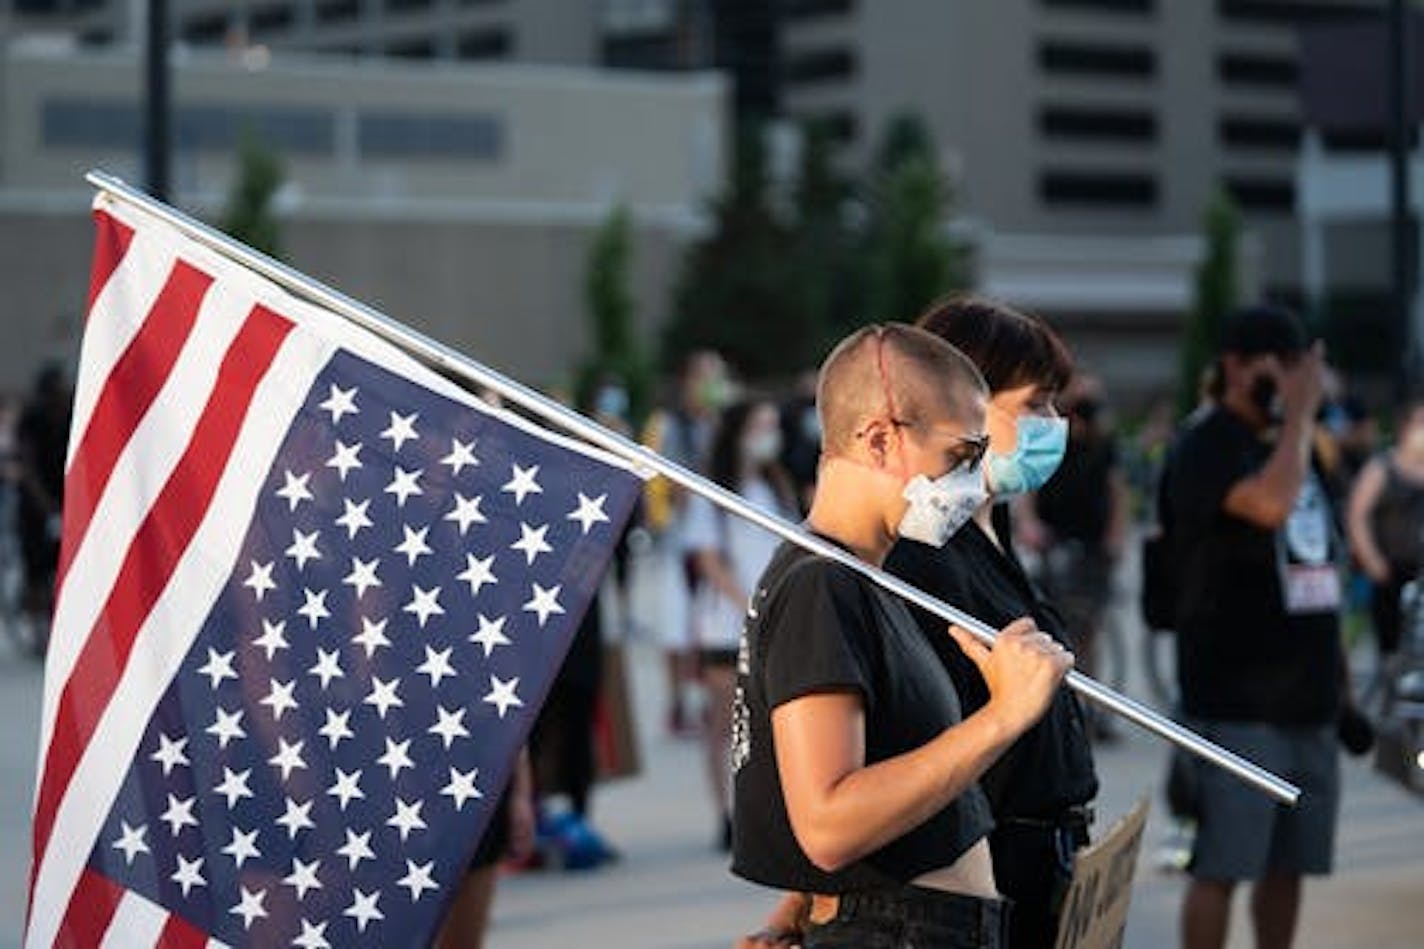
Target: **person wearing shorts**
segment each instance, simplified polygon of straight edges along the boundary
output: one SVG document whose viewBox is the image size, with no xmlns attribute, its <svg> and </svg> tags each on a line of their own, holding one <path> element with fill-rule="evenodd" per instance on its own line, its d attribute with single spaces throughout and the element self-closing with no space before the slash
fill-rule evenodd
<svg viewBox="0 0 1424 949">
<path fill-rule="evenodd" d="M 1180 922 L 1185 949 L 1224 946 L 1234 888 L 1243 881 L 1252 885 L 1251 914 L 1258 948 L 1288 947 L 1293 942 L 1305 876 L 1330 873 L 1340 788 L 1335 730 L 1346 690 L 1340 631 L 1342 545 L 1327 491 L 1312 458 L 1313 424 L 1322 395 L 1324 363 L 1319 347 L 1309 347 L 1293 313 L 1259 306 L 1235 313 L 1225 326 L 1219 363 L 1221 398 L 1201 419 L 1181 432 L 1170 456 L 1165 495 L 1174 528 L 1174 561 L 1178 566 L 1177 646 L 1183 712 L 1206 736 L 1302 787 L 1296 807 L 1276 803 L 1212 766 L 1195 761 L 1197 828 Z"/>
</svg>

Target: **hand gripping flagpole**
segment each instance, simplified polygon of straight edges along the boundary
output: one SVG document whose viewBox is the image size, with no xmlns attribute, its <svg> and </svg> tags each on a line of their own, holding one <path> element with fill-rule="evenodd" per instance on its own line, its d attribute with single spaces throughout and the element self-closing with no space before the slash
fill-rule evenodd
<svg viewBox="0 0 1424 949">
<path fill-rule="evenodd" d="M 126 201 L 163 220 L 195 240 L 279 284 L 285 289 L 340 315 L 441 370 L 493 392 L 556 425 L 630 462 L 644 475 L 658 474 L 788 541 L 850 569 L 916 605 L 971 632 L 984 644 L 992 646 L 997 630 L 982 621 L 857 558 L 838 547 L 785 520 L 758 509 L 733 492 L 600 425 L 548 397 L 279 262 L 154 199 L 106 172 L 90 171 L 85 180 L 113 198 Z M 1213 743 L 1146 706 L 1077 671 L 1068 672 L 1066 685 L 1086 698 L 1232 774 L 1280 802 L 1294 806 L 1300 795 L 1299 788 L 1256 764 Z"/>
</svg>

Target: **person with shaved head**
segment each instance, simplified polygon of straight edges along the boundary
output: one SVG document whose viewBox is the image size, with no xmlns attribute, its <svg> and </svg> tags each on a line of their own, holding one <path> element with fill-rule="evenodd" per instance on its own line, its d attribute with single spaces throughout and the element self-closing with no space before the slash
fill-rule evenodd
<svg viewBox="0 0 1424 949">
<path fill-rule="evenodd" d="M 805 947 L 885 946 L 1000 947 L 1009 907 L 998 893 L 986 837 L 993 823 L 977 780 L 996 758 L 1043 714 L 1072 663 L 1071 654 L 1027 619 L 1008 624 L 991 650 L 957 627 L 945 630 L 980 669 L 990 697 L 974 714 L 964 717 L 951 679 L 902 601 L 845 566 L 785 543 L 773 558 L 751 599 L 741 642 L 733 730 L 734 810 L 733 873 L 779 890 L 810 894 L 799 936 Z M 822 365 L 816 398 L 824 438 L 818 485 L 806 528 L 877 567 L 899 537 L 941 546 L 984 501 L 986 385 L 972 362 L 938 337 L 907 325 L 892 324 L 861 329 L 841 342 Z M 762 933 L 761 944 L 775 943 L 779 933 Z"/>
</svg>

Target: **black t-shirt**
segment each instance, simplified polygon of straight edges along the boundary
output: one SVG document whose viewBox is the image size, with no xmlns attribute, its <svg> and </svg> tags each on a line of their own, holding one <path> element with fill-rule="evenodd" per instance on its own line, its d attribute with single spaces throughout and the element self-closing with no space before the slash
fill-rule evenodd
<svg viewBox="0 0 1424 949">
<path fill-rule="evenodd" d="M 892 547 L 885 569 L 940 599 L 997 628 L 1023 616 L 1032 616 L 1039 628 L 1064 643 L 1066 631 L 1061 617 L 1040 595 L 1007 544 L 1002 551 L 973 520 L 957 531 L 941 549 L 903 540 Z M 1099 788 L 1080 702 L 1068 688 L 1060 688 L 1044 717 L 1026 732 L 990 767 L 981 780 L 995 819 L 1026 818 L 1048 820 L 1061 816 L 1067 808 L 1092 801 Z M 953 679 L 966 715 L 988 702 L 988 688 L 974 663 L 965 656 L 948 633 L 945 620 L 918 608 L 912 608 L 921 632 Z"/>
<path fill-rule="evenodd" d="M 1177 619 L 1178 669 L 1184 713 L 1202 718 L 1298 725 L 1326 724 L 1335 718 L 1340 704 L 1339 581 L 1336 565 L 1342 548 L 1322 480 L 1312 468 L 1286 524 L 1279 530 L 1264 529 L 1227 513 L 1222 505 L 1234 484 L 1264 467 L 1273 447 L 1229 411 L 1218 407 L 1179 435 L 1170 457 L 1167 487 L 1179 581 Z"/>
<path fill-rule="evenodd" d="M 1069 438 L 1062 463 L 1054 475 L 1036 494 L 1035 507 L 1038 516 L 1051 528 L 1058 539 L 1080 541 L 1092 552 L 1101 552 L 1112 515 L 1112 497 L 1110 487 L 1110 475 L 1117 462 L 1114 441 L 1106 437 L 1087 438 Z"/>
<path fill-rule="evenodd" d="M 748 880 L 787 890 L 840 893 L 902 885 L 928 871 L 950 865 L 989 831 L 992 823 L 983 793 L 974 786 L 909 833 L 832 874 L 815 867 L 798 844 L 789 822 L 775 754 L 770 717 L 775 707 L 810 694 L 844 691 L 857 693 L 864 701 L 865 763 L 872 764 L 919 748 L 962 719 L 952 682 L 924 640 L 904 603 L 848 568 L 783 543 L 760 580 L 744 627 L 734 710 L 732 755 L 735 797 L 732 871 Z"/>
</svg>

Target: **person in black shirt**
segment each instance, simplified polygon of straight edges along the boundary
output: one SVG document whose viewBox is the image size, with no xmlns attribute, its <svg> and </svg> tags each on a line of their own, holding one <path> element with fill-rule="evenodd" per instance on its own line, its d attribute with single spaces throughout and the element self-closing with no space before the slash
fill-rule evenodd
<svg viewBox="0 0 1424 949">
<path fill-rule="evenodd" d="M 1082 707 L 1074 693 L 1060 688 L 1046 714 L 990 767 L 981 780 L 996 825 L 989 842 L 1000 890 L 1013 901 L 1009 944 L 1013 947 L 1053 947 L 1061 901 L 1071 880 L 1073 853 L 1087 843 L 1090 804 L 1099 789 Z M 942 549 L 905 541 L 896 544 L 886 561 L 886 570 L 994 626 L 1027 616 L 1059 642 L 1069 642 L 1064 621 L 1025 572 L 1011 545 L 1007 504 L 997 503 L 1018 490 L 1032 490 L 1053 473 L 1051 464 L 1026 466 L 1032 473 L 991 488 L 992 495 Z M 1015 453 L 1021 417 L 1055 418 L 1053 400 L 1072 374 L 1071 360 L 1062 342 L 1043 321 L 984 298 L 957 296 L 935 304 L 916 323 L 960 349 L 982 371 L 990 390 L 988 422 L 991 456 Z M 982 706 L 989 695 L 975 664 L 943 633 L 940 620 L 915 608 L 916 620 L 951 676 L 966 714 Z"/>
<path fill-rule="evenodd" d="M 804 946 L 1000 946 L 1003 914 L 985 836 L 991 824 L 976 782 L 993 760 L 1044 713 L 1072 662 L 1070 653 L 1027 618 L 1006 625 L 992 651 L 960 629 L 949 630 L 989 686 L 987 702 L 963 719 L 954 686 L 904 603 L 847 568 L 786 544 L 768 566 L 748 610 L 739 663 L 733 749 L 735 796 L 732 870 L 754 882 L 811 896 Z M 817 393 L 824 443 L 818 487 L 807 526 L 866 562 L 880 564 L 898 535 L 941 545 L 982 501 L 984 383 L 972 363 L 933 335 L 900 324 L 860 330 L 841 343 L 824 364 Z"/>
<path fill-rule="evenodd" d="M 1178 669 L 1183 709 L 1205 736 L 1256 761 L 1303 788 L 1295 808 L 1276 803 L 1218 769 L 1198 764 L 1198 821 L 1181 920 L 1183 943 L 1189 949 L 1224 945 L 1235 884 L 1252 881 L 1252 916 L 1258 947 L 1289 946 L 1298 916 L 1302 875 L 1330 872 L 1340 787 L 1335 728 L 1342 701 L 1343 663 L 1339 635 L 1341 545 L 1326 491 L 1312 463 L 1313 421 L 1322 396 L 1323 362 L 1319 347 L 1307 348 L 1302 328 L 1289 312 L 1260 306 L 1234 314 L 1223 331 L 1219 401 L 1177 436 L 1166 472 L 1165 496 L 1172 522 L 1179 585 L 1177 619 Z"/>
</svg>

